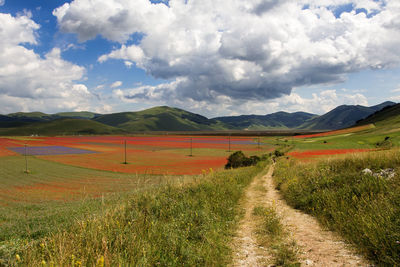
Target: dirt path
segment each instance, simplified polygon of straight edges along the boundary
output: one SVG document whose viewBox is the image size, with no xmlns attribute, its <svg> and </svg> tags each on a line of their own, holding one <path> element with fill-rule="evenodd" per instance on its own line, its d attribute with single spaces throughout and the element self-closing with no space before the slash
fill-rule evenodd
<svg viewBox="0 0 400 267">
<path fill-rule="evenodd" d="M 319 225 L 315 218 L 303 213 L 288 206 L 275 188 L 272 179 L 272 175 L 274 166 L 272 165 L 266 175 L 255 178 L 247 190 L 243 206 L 245 210 L 245 216 L 241 222 L 233 245 L 234 253 L 234 260 L 233 266 L 268 266 L 266 263 L 270 257 L 267 249 L 259 247 L 256 240 L 255 233 L 257 225 L 252 217 L 252 211 L 255 206 L 262 205 L 274 205 L 286 228 L 291 234 L 292 239 L 299 245 L 301 253 L 300 260 L 302 266 L 368 266 L 369 264 L 360 257 L 353 253 L 349 247 L 336 235 L 329 231 L 323 230 Z M 262 184 L 267 191 L 259 190 Z"/>
<path fill-rule="evenodd" d="M 258 175 L 249 186 L 245 194 L 244 200 L 242 207 L 245 213 L 243 218 L 240 222 L 236 237 L 234 239 L 233 245 L 234 255 L 233 266 L 250 266 L 254 267 L 261 266 L 266 266 L 266 262 L 271 258 L 266 248 L 258 246 L 255 234 L 257 228 L 257 224 L 252 216 L 253 208 L 264 203 L 265 203 L 265 197 L 266 193 L 264 185 L 263 186 L 265 176 Z"/>
</svg>

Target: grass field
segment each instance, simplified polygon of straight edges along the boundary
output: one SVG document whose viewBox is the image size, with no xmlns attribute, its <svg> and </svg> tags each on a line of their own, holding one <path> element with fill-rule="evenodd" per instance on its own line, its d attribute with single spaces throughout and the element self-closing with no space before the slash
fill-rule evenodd
<svg viewBox="0 0 400 267">
<path fill-rule="evenodd" d="M 24 159 L 20 156 L 7 156 L 0 159 L 0 259 L 11 252 L 16 244 L 30 240 L 36 240 L 47 236 L 61 228 L 68 227 L 80 219 L 104 212 L 104 207 L 118 203 L 134 192 L 146 190 L 168 184 L 183 184 L 191 181 L 194 177 L 187 176 L 143 175 L 114 173 L 71 166 L 33 157 L 29 157 L 29 174 L 24 172 Z"/>
<path fill-rule="evenodd" d="M 14 137 L 0 138 L 0 265 L 17 264 L 16 255 L 23 257 L 28 265 L 41 265 L 36 256 L 23 254 L 28 245 L 32 252 L 40 240 L 49 240 L 62 231 L 69 231 L 79 226 L 79 222 L 89 218 L 97 221 L 112 214 L 135 199 L 141 199 L 144 195 L 154 197 L 158 195 L 161 199 L 166 191 L 176 190 L 180 192 L 186 188 L 196 188 L 205 186 L 205 190 L 211 190 L 217 181 L 211 181 L 218 176 L 219 185 L 239 176 L 238 184 L 227 185 L 217 190 L 228 190 L 228 186 L 233 186 L 229 192 L 238 192 L 231 196 L 236 202 L 245 185 L 260 168 L 251 168 L 243 172 L 239 171 L 223 172 L 217 175 L 215 171 L 223 169 L 230 150 L 242 149 L 247 155 L 260 155 L 271 150 L 274 145 L 260 144 L 253 138 L 152 136 L 143 137 L 101 136 L 76 136 L 74 137 Z M 234 228 L 233 222 L 238 214 L 232 209 L 229 217 L 222 219 L 228 221 L 218 226 L 206 226 L 226 229 L 224 236 Z M 212 192 L 191 197 L 208 198 L 201 201 L 216 201 Z M 55 255 L 46 255 L 49 259 L 69 265 L 71 263 Z M 178 197 L 177 201 L 184 201 L 177 192 L 162 200 L 164 205 L 174 197 Z M 124 145 L 126 140 L 127 146 L 127 158 L 128 164 L 124 164 Z M 213 216 L 214 209 L 210 202 L 206 216 Z M 210 256 L 192 255 L 194 262 Z M 234 208 L 232 199 L 226 198 L 227 203 L 220 203 Z M 217 256 L 216 262 L 229 261 L 227 257 Z M 90 257 L 85 259 L 79 258 L 82 263 L 93 263 Z M 72 153 L 70 149 L 80 149 L 72 152 L 78 154 L 62 154 L 66 151 Z M 219 248 L 227 250 L 225 240 Z M 188 213 L 187 224 L 193 218 Z M 25 157 L 25 145 L 27 145 L 27 157 Z M 109 263 L 111 255 L 104 259 Z M 212 219 L 208 218 L 208 223 L 214 223 Z M 175 231 L 184 231 L 178 227 Z M 73 252 L 76 257 L 80 252 Z M 85 150 L 96 153 L 85 153 Z M 144 230 L 137 227 L 137 231 Z M 192 191 L 183 194 L 191 194 Z"/>
<path fill-rule="evenodd" d="M 231 263 L 229 244 L 239 218 L 238 202 L 245 188 L 257 173 L 262 171 L 267 163 L 235 170 L 222 170 L 227 158 L 233 151 L 242 150 L 247 156 L 269 154 L 277 148 L 287 154 L 279 160 L 276 172 L 276 182 L 290 204 L 315 216 L 323 223 L 357 245 L 360 251 L 379 264 L 392 264 L 398 261 L 400 236 L 398 175 L 400 154 L 389 149 L 400 145 L 400 132 L 393 126 L 375 127 L 368 125 L 356 128 L 309 136 L 256 138 L 250 137 L 158 136 L 81 136 L 59 137 L 9 137 L 0 139 L 0 265 L 19 265 L 40 266 L 47 265 L 82 266 L 93 265 L 108 266 L 133 264 L 145 266 L 179 266 L 183 265 L 222 266 Z M 360 174 L 361 168 L 370 168 L 374 171 L 388 167 L 396 169 L 396 176 L 391 180 L 366 177 Z M 37 148 L 38 154 L 25 156 L 10 149 L 16 147 L 24 151 L 25 144 L 30 148 Z M 81 150 L 83 154 L 61 154 L 71 148 Z M 124 164 L 125 141 L 128 164 Z"/>
<path fill-rule="evenodd" d="M 54 202 L 43 203 L 35 205 L 29 204 L 30 208 L 39 207 L 41 215 L 32 213 L 27 206 L 22 206 L 16 211 L 21 217 L 13 216 L 14 225 L 9 228 L 25 229 L 24 224 L 32 223 L 34 228 L 44 223 L 46 227 L 33 236 L 30 230 L 5 235 L 1 243 L 0 253 L 4 265 L 17 265 L 42 266 L 47 264 L 89 266 L 98 265 L 110 266 L 131 264 L 145 266 L 174 266 L 187 265 L 216 266 L 225 265 L 230 262 L 229 243 L 240 213 L 236 207 L 244 189 L 254 176 L 265 168 L 265 162 L 260 165 L 234 170 L 215 172 L 189 178 L 185 181 L 182 177 L 166 185 L 159 184 L 148 187 L 142 186 L 142 190 L 131 192 L 125 191 L 125 194 L 108 194 L 105 198 L 85 199 L 65 205 L 63 210 L 57 210 L 62 204 Z M 44 215 L 51 218 L 43 218 Z M 14 222 L 20 220 L 18 224 Z"/>
</svg>

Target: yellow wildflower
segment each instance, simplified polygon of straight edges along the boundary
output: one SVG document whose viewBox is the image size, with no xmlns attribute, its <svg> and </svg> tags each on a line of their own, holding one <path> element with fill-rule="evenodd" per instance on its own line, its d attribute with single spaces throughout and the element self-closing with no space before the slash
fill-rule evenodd
<svg viewBox="0 0 400 267">
<path fill-rule="evenodd" d="M 98 259 L 96 266 L 99 267 L 104 267 L 104 256 L 101 256 L 100 259 Z"/>
</svg>

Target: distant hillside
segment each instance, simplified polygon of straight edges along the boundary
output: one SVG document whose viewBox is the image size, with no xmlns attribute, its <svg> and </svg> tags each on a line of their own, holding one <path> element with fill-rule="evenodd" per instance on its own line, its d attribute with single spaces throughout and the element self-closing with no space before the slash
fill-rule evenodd
<svg viewBox="0 0 400 267">
<path fill-rule="evenodd" d="M 48 114 L 40 112 L 20 112 L 8 114 L 7 117 L 9 117 L 15 120 L 22 122 L 44 121 L 49 121 L 64 118 L 85 119 L 92 119 L 100 115 L 95 113 L 84 111 L 80 111 L 82 112 L 64 112 L 53 114 Z"/>
<path fill-rule="evenodd" d="M 236 116 L 218 117 L 214 119 L 230 125 L 233 128 L 244 130 L 257 130 L 280 129 L 291 129 L 296 128 L 303 124 L 306 121 L 317 116 L 318 115 L 302 112 L 289 113 L 285 112 L 277 112 L 272 114 L 264 115 L 246 115 Z"/>
<path fill-rule="evenodd" d="M 47 114 L 40 112 L 21 112 L 4 115 L 0 115 L 0 135 L 26 135 L 37 134 L 41 135 L 90 134 L 130 133 L 144 131 L 204 131 L 247 130 L 284 130 L 291 129 L 314 130 L 333 130 L 352 126 L 358 121 L 385 107 L 395 104 L 394 102 L 385 102 L 378 105 L 370 107 L 347 105 L 340 106 L 321 116 L 303 112 L 288 113 L 284 112 L 278 112 L 266 115 L 249 115 L 220 117 L 209 119 L 203 116 L 180 109 L 164 106 L 156 107 L 136 112 L 124 112 L 104 115 L 85 111 L 81 112 L 65 112 L 54 114 Z"/>
<path fill-rule="evenodd" d="M 85 111 L 81 111 L 79 112 L 63 112 L 52 115 L 55 118 L 68 118 L 85 119 L 92 119 L 97 117 L 101 115 L 96 113 Z"/>
<path fill-rule="evenodd" d="M 222 130 L 227 129 L 226 125 L 218 121 L 208 119 L 200 115 L 188 112 L 177 108 L 173 108 L 165 106 L 160 106 L 137 112 L 127 112 L 103 115 L 96 118 L 94 120 L 101 123 L 123 129 L 130 132 L 139 131 L 189 131 L 212 130 Z"/>
<path fill-rule="evenodd" d="M 16 113 L 12 113 L 7 115 L 7 116 L 19 121 L 29 122 L 36 121 L 42 121 L 51 120 L 53 119 L 52 115 L 47 114 L 40 112 L 18 112 Z"/>
<path fill-rule="evenodd" d="M 380 125 L 387 124 L 392 124 L 392 125 L 400 123 L 400 104 L 395 104 L 393 105 L 384 107 L 384 108 L 370 115 L 364 119 L 357 121 L 357 125 L 363 125 L 372 123 Z"/>
<path fill-rule="evenodd" d="M 36 122 L 28 124 L 23 125 L 18 127 L 0 128 L 0 135 L 66 135 L 89 134 L 120 134 L 125 132 L 120 129 L 106 125 L 100 123 L 95 121 L 78 119 L 59 119 L 59 120 Z"/>
<path fill-rule="evenodd" d="M 368 107 L 357 105 L 342 105 L 321 116 L 309 120 L 299 127 L 301 129 L 326 130 L 331 130 L 345 128 L 349 127 L 355 124 L 359 120 L 367 117 L 377 111 L 387 106 L 395 104 L 396 103 L 388 101 L 375 106 Z"/>
</svg>

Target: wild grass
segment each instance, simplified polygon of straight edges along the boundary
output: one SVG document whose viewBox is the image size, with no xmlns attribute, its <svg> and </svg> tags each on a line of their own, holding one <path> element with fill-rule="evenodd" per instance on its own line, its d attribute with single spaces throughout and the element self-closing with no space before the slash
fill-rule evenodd
<svg viewBox="0 0 400 267">
<path fill-rule="evenodd" d="M 298 249 L 295 241 L 291 240 L 288 234 L 287 230 L 281 222 L 281 218 L 277 213 L 275 207 L 271 206 L 256 206 L 253 211 L 253 215 L 259 218 L 260 222 L 258 228 L 257 234 L 257 238 L 260 244 L 269 248 L 272 253 L 273 259 L 273 264 L 277 266 L 300 266 L 298 259 Z"/>
<path fill-rule="evenodd" d="M 245 188 L 257 173 L 263 170 L 264 166 L 260 164 L 257 166 L 211 173 L 191 184 L 182 186 L 170 185 L 136 193 L 118 205 L 106 206 L 104 211 L 100 216 L 95 214 L 84 219 L 79 220 L 70 227 L 38 240 L 20 244 L 17 250 L 6 260 L 5 265 L 16 265 L 40 266 L 44 264 L 58 266 L 119 266 L 220 266 L 229 263 L 230 249 L 228 245 L 232 238 L 236 223 L 239 218 L 238 202 Z"/>
<path fill-rule="evenodd" d="M 294 207 L 305 211 L 317 217 L 321 223 L 333 230 L 338 231 L 344 237 L 355 245 L 364 254 L 378 265 L 391 266 L 398 266 L 400 261 L 400 151 L 384 151 L 354 155 L 312 163 L 307 163 L 290 160 L 282 160 L 277 165 L 274 175 L 278 189 L 280 189 L 288 203 Z M 364 168 L 369 168 L 375 173 L 387 168 L 394 168 L 396 175 L 391 178 L 366 174 L 361 173 Z"/>
<path fill-rule="evenodd" d="M 144 190 L 169 183 L 176 183 L 189 182 L 194 178 L 187 176 L 168 176 L 132 175 L 92 170 L 47 161 L 33 157 L 29 157 L 29 174 L 24 173 L 24 160 L 20 157 L 2 157 L 0 163 L 0 255 L 4 243 L 14 239 L 37 239 L 45 236 L 61 227 L 72 224 L 75 219 L 84 218 L 89 214 L 102 212 L 104 205 L 108 206 L 122 201 L 133 191 Z"/>
</svg>

